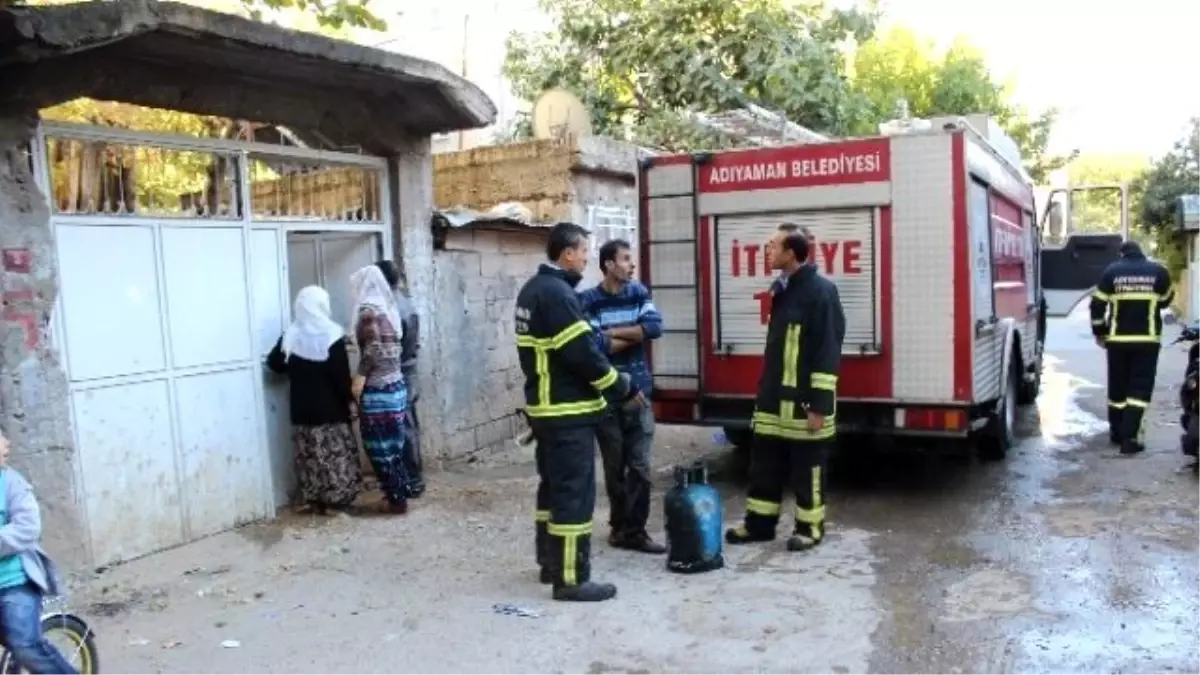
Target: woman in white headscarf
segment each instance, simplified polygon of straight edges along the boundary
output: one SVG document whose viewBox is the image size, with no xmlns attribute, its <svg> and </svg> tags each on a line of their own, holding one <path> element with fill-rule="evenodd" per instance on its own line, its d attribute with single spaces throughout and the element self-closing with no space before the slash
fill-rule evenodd
<svg viewBox="0 0 1200 675">
<path fill-rule="evenodd" d="M 268 368 L 290 378 L 290 411 L 293 433 L 295 467 L 302 500 L 315 512 L 346 508 L 357 498 L 361 485 L 361 472 L 356 441 L 350 423 L 352 402 L 351 377 L 344 329 L 331 319 L 330 300 L 327 291 L 317 286 L 307 286 L 298 293 L 293 308 L 294 318 L 268 357 Z"/>
<path fill-rule="evenodd" d="M 411 486 L 404 460 L 407 441 L 407 390 L 402 372 L 402 356 L 401 339 L 403 328 L 392 290 L 380 268 L 372 264 L 357 270 L 350 279 L 355 305 L 354 324 L 359 353 L 358 376 L 353 387 L 360 392 L 360 429 L 363 443 L 386 499 L 386 509 L 393 513 L 406 513 Z"/>
</svg>

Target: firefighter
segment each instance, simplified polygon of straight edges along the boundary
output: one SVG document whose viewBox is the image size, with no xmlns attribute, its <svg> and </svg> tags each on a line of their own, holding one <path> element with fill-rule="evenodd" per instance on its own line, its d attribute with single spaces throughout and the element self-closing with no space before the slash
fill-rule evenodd
<svg viewBox="0 0 1200 675">
<path fill-rule="evenodd" d="M 553 584 L 553 599 L 571 601 L 603 601 L 616 596 L 615 585 L 590 581 L 590 549 L 596 488 L 595 465 L 595 441 L 597 428 L 610 402 L 632 407 L 644 404 L 643 396 L 626 375 L 620 375 L 598 349 L 574 289 L 588 260 L 588 231 L 574 223 L 559 223 L 551 229 L 547 246 L 548 260 L 517 294 L 515 313 L 515 329 L 520 362 L 525 378 L 525 414 L 535 438 L 539 481 L 536 500 L 536 546 L 541 582 Z"/>
<path fill-rule="evenodd" d="M 844 314 L 835 283 L 819 275 L 815 264 L 808 262 L 810 236 L 798 225 L 784 223 L 766 245 L 772 268 L 782 272 L 772 285 L 771 309 L 763 365 L 752 423 L 753 440 L 749 489 L 743 526 L 726 531 L 726 541 L 735 544 L 774 540 L 780 514 L 785 484 L 789 484 L 796 497 L 794 533 L 786 545 L 791 552 L 814 548 L 825 536 L 825 479 L 828 457 L 836 434 L 836 387 L 845 328 Z"/>
<path fill-rule="evenodd" d="M 1173 296 L 1169 275 L 1164 266 L 1147 259 L 1136 242 L 1126 241 L 1120 246 L 1120 258 L 1105 269 L 1092 295 L 1090 309 L 1092 329 L 1097 345 L 1107 350 L 1107 366 L 1108 410 L 1110 441 L 1119 446 L 1121 455 L 1133 455 L 1143 451 L 1143 419 L 1154 388 L 1162 328 L 1161 311 L 1169 306 Z"/>
</svg>

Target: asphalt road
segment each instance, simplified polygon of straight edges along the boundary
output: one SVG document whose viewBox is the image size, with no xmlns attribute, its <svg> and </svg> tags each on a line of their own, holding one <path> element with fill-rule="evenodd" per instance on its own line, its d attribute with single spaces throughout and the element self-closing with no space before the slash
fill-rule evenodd
<svg viewBox="0 0 1200 675">
<path fill-rule="evenodd" d="M 1051 323 L 1043 394 L 1020 422 L 1024 439 L 1005 463 L 987 464 L 908 452 L 879 456 L 858 447 L 861 457 L 838 465 L 830 492 L 830 537 L 817 551 L 789 554 L 781 543 L 726 549 L 727 569 L 689 577 L 668 574 L 658 559 L 596 545 L 595 575 L 620 585 L 616 601 L 588 606 L 552 603 L 531 570 L 532 473 L 528 464 L 438 473 L 427 495 L 406 518 L 292 517 L 244 528 L 85 578 L 72 603 L 98 629 L 104 669 L 118 672 L 1198 672 L 1198 605 L 1197 482 L 1179 452 L 1173 389 L 1182 373 L 1184 354 L 1164 349 L 1145 455 L 1118 459 L 1104 439 L 1103 357 L 1088 338 L 1086 320 L 1077 316 Z M 728 453 L 707 430 L 660 427 L 655 450 L 663 488 L 672 462 L 701 455 L 719 464 Z M 741 514 L 741 485 L 721 484 L 729 523 Z M 496 603 L 514 604 L 536 617 L 497 613 Z"/>
</svg>

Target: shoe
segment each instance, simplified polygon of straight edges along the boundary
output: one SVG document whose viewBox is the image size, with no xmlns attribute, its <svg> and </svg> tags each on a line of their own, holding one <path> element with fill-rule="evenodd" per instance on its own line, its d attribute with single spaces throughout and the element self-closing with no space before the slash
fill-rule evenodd
<svg viewBox="0 0 1200 675">
<path fill-rule="evenodd" d="M 624 548 L 625 544 L 625 538 L 623 534 L 616 530 L 610 531 L 607 541 L 610 546 L 616 548 Z"/>
<path fill-rule="evenodd" d="M 725 533 L 725 541 L 730 544 L 735 545 L 745 544 L 759 542 L 766 542 L 773 541 L 775 537 L 773 533 L 769 534 L 753 533 L 744 526 L 728 529 Z"/>
<path fill-rule="evenodd" d="M 554 584 L 554 575 L 550 569 L 543 567 L 539 569 L 539 583 L 546 585 Z"/>
<path fill-rule="evenodd" d="M 1109 439 L 1109 443 L 1112 445 L 1120 445 L 1121 443 L 1120 439 L 1117 436 L 1110 434 Z"/>
<path fill-rule="evenodd" d="M 381 507 L 381 512 L 388 514 L 399 515 L 405 515 L 408 511 L 408 506 L 407 501 L 395 503 L 384 501 Z"/>
<path fill-rule="evenodd" d="M 1126 441 L 1121 443 L 1120 454 L 1124 456 L 1132 456 L 1144 452 L 1145 446 L 1135 441 Z"/>
<path fill-rule="evenodd" d="M 610 537 L 610 544 L 618 548 L 656 555 L 666 554 L 667 550 L 665 546 L 655 542 L 646 532 L 642 532 L 637 534 L 621 536 L 614 544 L 612 537 Z"/>
<path fill-rule="evenodd" d="M 787 541 L 786 547 L 788 551 L 797 552 L 805 551 L 813 549 L 821 543 L 822 539 L 815 539 L 811 536 L 800 534 L 793 534 Z"/>
<path fill-rule="evenodd" d="M 562 585 L 556 585 L 553 590 L 553 599 L 561 601 L 582 602 L 598 602 L 611 599 L 616 596 L 617 590 L 614 584 L 587 581 L 579 584 L 570 586 Z"/>
</svg>

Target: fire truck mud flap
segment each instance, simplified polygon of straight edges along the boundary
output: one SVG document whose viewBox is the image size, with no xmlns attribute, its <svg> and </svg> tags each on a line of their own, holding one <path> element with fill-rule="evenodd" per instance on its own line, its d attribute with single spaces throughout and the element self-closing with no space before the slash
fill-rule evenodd
<svg viewBox="0 0 1200 675">
<path fill-rule="evenodd" d="M 987 460 L 1003 460 L 1007 455 L 1009 450 L 1016 442 L 1016 416 L 1018 408 L 1018 400 L 1024 378 L 1018 348 L 1016 326 L 1010 319 L 999 323 L 996 329 L 1006 331 L 1001 372 L 1002 378 L 999 398 L 993 403 L 985 406 L 985 424 L 975 440 L 980 458 Z"/>
</svg>

